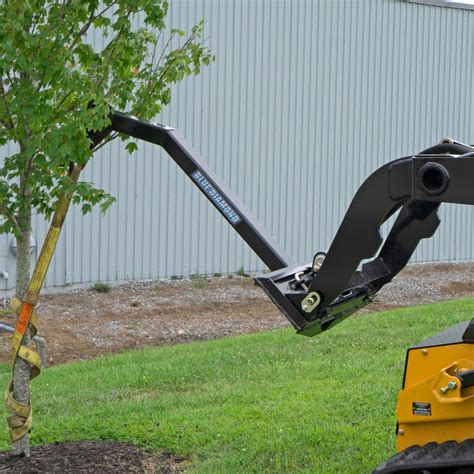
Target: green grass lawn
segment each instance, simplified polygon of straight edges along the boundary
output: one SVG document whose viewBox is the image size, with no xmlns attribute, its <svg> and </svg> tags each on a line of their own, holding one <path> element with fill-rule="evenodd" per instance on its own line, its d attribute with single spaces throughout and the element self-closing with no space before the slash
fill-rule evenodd
<svg viewBox="0 0 474 474">
<path fill-rule="evenodd" d="M 49 368 L 32 384 L 34 411 L 33 444 L 40 444 L 66 440 L 98 439 L 128 441 L 157 452 L 167 451 L 190 458 L 193 472 L 245 473 L 250 472 L 312 472 L 316 473 L 367 472 L 394 453 L 395 402 L 403 371 L 406 347 L 474 314 L 474 298 L 351 318 L 322 336 L 310 339 L 295 335 L 291 329 L 229 338 L 221 340 L 130 352 L 86 362 Z M 0 382 L 6 386 L 10 370 L 3 365 L 0 370 Z M 6 428 L 1 431 L 0 449 L 8 449 Z"/>
</svg>

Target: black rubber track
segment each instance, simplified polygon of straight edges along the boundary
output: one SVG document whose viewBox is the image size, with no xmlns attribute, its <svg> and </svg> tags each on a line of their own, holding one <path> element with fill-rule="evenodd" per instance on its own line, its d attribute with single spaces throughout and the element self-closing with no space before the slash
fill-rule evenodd
<svg viewBox="0 0 474 474">
<path fill-rule="evenodd" d="M 474 474 L 474 439 L 470 439 L 460 443 L 449 441 L 441 444 L 435 443 L 429 443 L 423 447 L 417 446 L 410 447 L 394 456 L 374 470 L 374 474 L 398 473 L 399 474 L 407 473 L 412 474 L 438 474 L 443 473 Z"/>
</svg>

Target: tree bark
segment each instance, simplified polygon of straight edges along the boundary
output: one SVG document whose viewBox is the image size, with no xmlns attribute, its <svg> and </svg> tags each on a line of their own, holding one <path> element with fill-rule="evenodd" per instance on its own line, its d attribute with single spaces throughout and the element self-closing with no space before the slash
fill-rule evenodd
<svg viewBox="0 0 474 474">
<path fill-rule="evenodd" d="M 30 261 L 31 212 L 31 207 L 28 207 L 20 211 L 18 218 L 18 223 L 21 229 L 17 239 L 16 285 L 16 297 L 23 301 L 24 294 L 29 282 L 31 266 Z M 30 376 L 30 364 L 26 361 L 17 356 L 14 364 L 13 375 L 13 398 L 18 402 L 24 404 L 28 404 L 30 400 L 30 392 L 29 388 Z M 23 437 L 12 443 L 13 454 L 20 455 L 30 456 L 29 435 L 27 432 Z M 30 346 L 30 330 L 28 326 L 23 339 L 23 345 Z"/>
</svg>

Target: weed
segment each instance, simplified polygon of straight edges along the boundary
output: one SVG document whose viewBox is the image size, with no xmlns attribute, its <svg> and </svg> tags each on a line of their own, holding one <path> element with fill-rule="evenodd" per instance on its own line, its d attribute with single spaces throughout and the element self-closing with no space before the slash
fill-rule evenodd
<svg viewBox="0 0 474 474">
<path fill-rule="evenodd" d="M 209 283 L 207 279 L 203 277 L 197 276 L 199 277 L 194 277 L 192 280 L 192 286 L 196 288 L 203 289 L 208 287 L 209 285 Z"/>
<path fill-rule="evenodd" d="M 110 292 L 112 287 L 109 284 L 101 282 L 97 282 L 93 284 L 91 288 L 95 291 L 101 293 L 108 293 Z"/>
<path fill-rule="evenodd" d="M 240 276 L 241 277 L 249 277 L 251 276 L 247 273 L 245 271 L 243 266 L 242 265 L 238 271 L 237 271 L 236 275 Z"/>
</svg>

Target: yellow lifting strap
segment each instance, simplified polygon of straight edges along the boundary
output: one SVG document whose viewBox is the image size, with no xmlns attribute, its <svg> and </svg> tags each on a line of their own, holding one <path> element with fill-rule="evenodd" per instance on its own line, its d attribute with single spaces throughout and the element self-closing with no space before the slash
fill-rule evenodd
<svg viewBox="0 0 474 474">
<path fill-rule="evenodd" d="M 31 337 L 37 333 L 37 316 L 33 309 L 38 301 L 40 292 L 60 235 L 61 231 L 71 200 L 71 195 L 62 194 L 58 200 L 53 218 L 31 278 L 23 298 L 23 302 L 16 298 L 12 298 L 10 306 L 18 314 L 18 318 L 11 344 L 12 350 L 13 368 L 17 356 L 27 361 L 31 365 L 30 380 L 40 375 L 41 364 L 40 357 L 34 349 L 22 345 L 24 334 L 29 326 Z M 7 417 L 11 442 L 20 438 L 32 429 L 32 412 L 31 397 L 27 405 L 17 402 L 13 397 L 13 380 L 7 388 L 5 394 L 5 401 L 7 408 L 13 413 Z M 68 175 L 72 183 L 77 183 L 82 168 L 75 166 L 70 169 Z"/>
<path fill-rule="evenodd" d="M 21 345 L 22 337 L 23 334 L 21 332 L 15 331 L 11 341 L 12 355 L 13 363 L 18 353 L 23 359 L 20 353 L 26 354 L 26 360 L 32 363 L 29 359 L 30 356 L 25 352 L 28 350 L 32 352 L 35 352 Z M 32 311 L 31 316 L 29 320 L 30 328 L 30 332 L 31 338 L 35 336 L 37 332 L 37 317 L 36 312 Z M 10 308 L 14 311 L 19 315 L 21 311 L 22 307 L 22 302 L 17 298 L 15 297 L 10 300 Z M 31 378 L 34 378 L 33 373 Z"/>
<path fill-rule="evenodd" d="M 5 396 L 5 402 L 8 409 L 14 413 L 6 418 L 9 429 L 10 440 L 13 442 L 21 437 L 31 430 L 32 424 L 32 411 L 31 398 L 28 405 L 22 404 L 14 400 L 12 395 L 13 389 L 13 383 L 10 383 Z"/>
<path fill-rule="evenodd" d="M 31 402 L 26 405 L 17 402 L 13 397 L 13 382 L 11 382 L 8 387 L 5 393 L 5 403 L 7 407 L 13 414 L 8 416 L 7 419 L 11 441 L 15 441 L 31 430 L 32 422 L 32 411 Z M 30 380 L 36 377 L 40 374 L 41 366 L 41 360 L 38 353 L 31 348 L 21 345 L 22 336 L 15 331 L 12 342 L 13 363 L 17 355 L 31 364 Z M 32 338 L 37 333 L 37 315 L 33 310 L 30 320 L 30 332 Z M 12 298 L 10 305 L 12 310 L 19 314 L 22 307 L 21 301 L 17 298 Z"/>
</svg>

